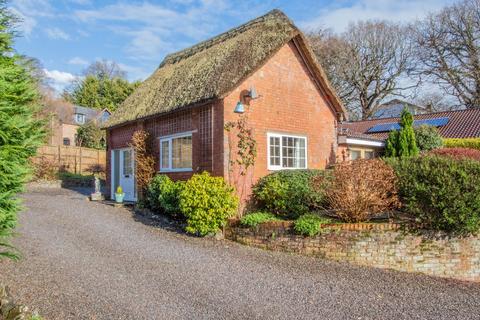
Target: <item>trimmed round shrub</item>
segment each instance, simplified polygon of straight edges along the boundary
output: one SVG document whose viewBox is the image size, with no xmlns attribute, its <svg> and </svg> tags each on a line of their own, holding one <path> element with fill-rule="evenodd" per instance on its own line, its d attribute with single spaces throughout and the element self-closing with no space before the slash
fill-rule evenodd
<svg viewBox="0 0 480 320">
<path fill-rule="evenodd" d="M 324 203 L 325 199 L 324 191 L 319 188 L 314 189 L 312 185 L 313 178 L 320 176 L 324 176 L 326 172 L 319 170 L 283 170 L 267 175 L 259 180 L 253 189 L 253 197 L 258 207 L 282 217 L 295 219 L 299 216 L 307 213 L 314 209 L 322 207 Z"/>
<path fill-rule="evenodd" d="M 431 126 L 427 125 L 421 125 L 421 126 L 414 128 L 416 143 L 420 151 L 427 151 L 443 147 L 443 140 L 436 127 Z"/>
<path fill-rule="evenodd" d="M 299 234 L 312 237 L 320 233 L 322 224 L 326 224 L 331 223 L 330 219 L 313 214 L 306 214 L 301 216 L 295 221 L 294 228 L 295 232 Z"/>
<path fill-rule="evenodd" d="M 253 212 L 248 214 L 241 218 L 241 224 L 248 227 L 255 227 L 260 224 L 265 222 L 274 221 L 279 221 L 280 219 L 273 214 L 272 213 L 264 212 Z"/>
<path fill-rule="evenodd" d="M 442 156 L 424 156 L 415 158 L 399 159 L 388 159 L 394 169 L 398 179 L 399 192 L 406 211 L 412 214 L 426 227 L 431 229 L 457 233 L 477 233 L 480 229 L 480 162 L 466 159 L 458 160 Z"/>
<path fill-rule="evenodd" d="M 351 162 L 345 162 L 336 165 L 334 169 L 331 184 L 326 193 L 330 208 L 334 210 L 337 216 L 341 219 L 347 222 L 358 222 L 367 221 L 374 217 L 398 207 L 398 200 L 396 186 L 396 177 L 394 171 L 383 160 L 379 159 L 361 160 L 362 159 Z"/>
<path fill-rule="evenodd" d="M 186 182 L 180 193 L 179 208 L 187 220 L 186 232 L 202 236 L 216 232 L 225 225 L 227 219 L 235 214 L 238 207 L 238 199 L 234 193 L 234 189 L 227 184 L 222 177 L 213 177 L 207 171 L 200 174 L 195 174 Z"/>
<path fill-rule="evenodd" d="M 146 191 L 146 201 L 147 207 L 154 211 L 161 212 L 174 217 L 178 216 L 180 212 L 179 203 L 179 196 L 184 184 L 183 181 L 174 182 L 166 175 L 161 174 L 155 176 L 149 184 Z"/>
<path fill-rule="evenodd" d="M 473 149 L 469 148 L 441 148 L 443 149 L 439 149 L 433 150 L 430 153 L 430 154 L 442 156 L 447 156 L 456 159 L 470 159 L 480 161 L 480 150 Z"/>
<path fill-rule="evenodd" d="M 480 138 L 448 138 L 443 140 L 444 144 L 445 147 L 450 148 L 468 148 L 480 150 Z"/>
</svg>

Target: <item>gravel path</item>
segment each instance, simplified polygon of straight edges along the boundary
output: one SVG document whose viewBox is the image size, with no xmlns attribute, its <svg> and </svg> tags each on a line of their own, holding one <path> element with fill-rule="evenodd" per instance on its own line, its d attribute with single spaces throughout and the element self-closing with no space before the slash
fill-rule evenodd
<svg viewBox="0 0 480 320">
<path fill-rule="evenodd" d="M 480 319 L 480 285 L 437 279 L 424 276 L 357 267 L 306 257 L 263 251 L 228 242 L 194 238 L 147 225 L 135 219 L 129 211 L 86 201 L 84 196 L 71 190 L 31 190 L 24 196 L 26 209 L 21 216 L 21 223 L 15 243 L 23 252 L 24 258 L 18 263 L 7 261 L 0 262 L 0 282 L 11 286 L 16 297 L 21 302 L 38 309 L 48 319 L 311 319 Z"/>
</svg>

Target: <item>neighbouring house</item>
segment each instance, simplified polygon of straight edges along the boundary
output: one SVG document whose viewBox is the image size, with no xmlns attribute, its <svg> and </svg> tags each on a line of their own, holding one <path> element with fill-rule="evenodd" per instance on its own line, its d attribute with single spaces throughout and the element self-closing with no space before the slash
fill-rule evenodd
<svg viewBox="0 0 480 320">
<path fill-rule="evenodd" d="M 394 99 L 389 101 L 378 106 L 374 113 L 370 118 L 372 119 L 387 118 L 400 117 L 402 110 L 406 109 L 413 115 L 417 115 L 429 113 L 428 107 L 419 106 L 409 102 L 397 99 Z"/>
<path fill-rule="evenodd" d="M 110 118 L 105 125 L 107 132 L 107 178 L 113 198 L 114 189 L 121 185 L 125 193 L 125 200 L 136 201 L 136 191 L 134 155 L 129 145 L 134 132 L 141 129 L 146 130 L 152 138 L 151 147 L 155 159 L 157 171 L 174 179 L 187 179 L 193 174 L 207 170 L 216 176 L 221 176 L 242 190 L 243 199 L 250 192 L 251 184 L 259 178 L 276 170 L 285 169 L 324 168 L 336 161 L 338 120 L 345 118 L 345 110 L 315 58 L 304 35 L 281 11 L 274 10 L 265 15 L 224 33 L 179 52 L 167 56 L 156 71 L 134 91 Z M 257 144 L 257 155 L 254 166 L 244 175 L 239 175 L 239 169 L 235 168 L 236 150 L 236 134 L 225 130 L 224 125 L 244 118 Z"/>
<path fill-rule="evenodd" d="M 360 158 L 371 158 L 381 154 L 385 145 L 385 141 L 388 137 L 390 131 L 400 129 L 399 117 L 350 122 L 343 122 L 339 127 L 339 135 L 338 139 L 339 147 L 339 158 L 342 160 L 354 160 Z M 414 126 L 429 125 L 436 127 L 443 138 L 473 138 L 480 137 L 480 108 L 472 109 L 437 112 L 433 113 L 414 115 Z"/>
<path fill-rule="evenodd" d="M 64 103 L 60 103 L 53 106 L 53 116 L 50 121 L 50 128 L 51 134 L 49 144 L 54 146 L 63 145 L 67 145 L 76 146 L 76 134 L 79 127 L 84 124 L 91 121 L 95 121 L 100 125 L 107 121 L 112 113 L 107 109 L 100 110 L 74 105 L 66 102 Z"/>
</svg>

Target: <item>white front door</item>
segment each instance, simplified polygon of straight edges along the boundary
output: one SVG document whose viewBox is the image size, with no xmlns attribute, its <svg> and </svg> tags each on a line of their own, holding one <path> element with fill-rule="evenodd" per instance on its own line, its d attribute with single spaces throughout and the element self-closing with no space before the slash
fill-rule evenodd
<svg viewBox="0 0 480 320">
<path fill-rule="evenodd" d="M 121 186 L 125 194 L 124 201 L 136 201 L 136 197 L 134 169 L 134 155 L 132 149 L 120 149 L 113 151 L 113 158 L 118 157 L 118 159 L 112 159 L 112 178 L 113 176 L 115 191 L 118 186 Z"/>
</svg>

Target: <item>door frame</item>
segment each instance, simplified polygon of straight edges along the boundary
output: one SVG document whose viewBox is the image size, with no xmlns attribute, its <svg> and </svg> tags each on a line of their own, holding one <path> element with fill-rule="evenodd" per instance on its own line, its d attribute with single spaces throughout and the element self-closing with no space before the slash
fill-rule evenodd
<svg viewBox="0 0 480 320">
<path fill-rule="evenodd" d="M 121 152 L 127 150 L 131 150 L 132 152 L 133 175 L 134 191 L 134 195 L 133 202 L 136 202 L 138 200 L 138 196 L 136 184 L 135 165 L 135 156 L 133 148 L 129 147 L 126 147 L 122 148 L 115 148 L 110 151 L 110 155 L 111 173 L 110 181 L 111 189 L 111 199 L 115 199 L 115 188 L 114 183 L 115 179 L 114 178 L 115 170 L 114 151 L 119 151 L 119 157 L 121 153 Z M 121 175 L 121 167 L 122 165 L 119 158 L 119 175 Z M 120 178 L 119 176 L 119 180 L 120 182 Z"/>
</svg>

